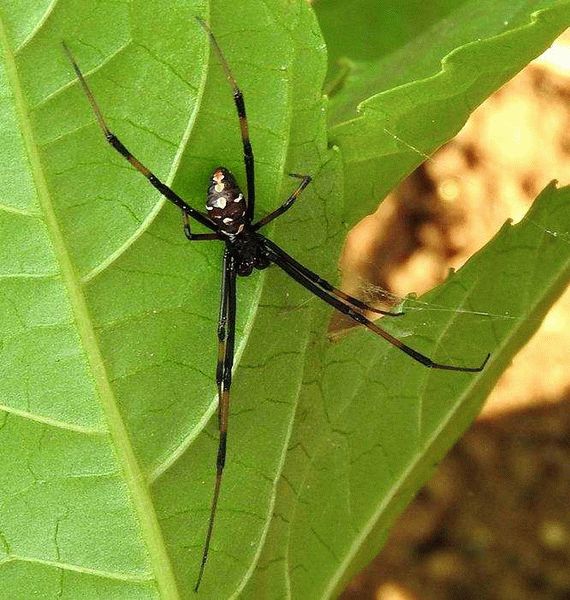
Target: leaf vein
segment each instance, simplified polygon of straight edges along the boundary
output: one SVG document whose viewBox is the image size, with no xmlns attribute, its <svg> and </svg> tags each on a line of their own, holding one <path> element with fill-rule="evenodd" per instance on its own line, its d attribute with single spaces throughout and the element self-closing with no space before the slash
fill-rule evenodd
<svg viewBox="0 0 570 600">
<path fill-rule="evenodd" d="M 87 435 L 106 435 L 109 433 L 105 430 L 84 426 L 64 421 L 47 416 L 34 413 L 5 405 L 0 405 L 0 411 L 44 424 L 57 428 L 64 429 Z"/>
<path fill-rule="evenodd" d="M 115 572 L 95 569 L 78 565 L 57 561 L 53 561 L 32 557 L 11 554 L 4 560 L 0 561 L 0 566 L 12 562 L 19 561 L 49 566 L 63 570 L 76 572 L 106 578 L 123 581 L 139 582 L 142 583 L 151 582 L 154 580 L 151 574 L 146 576 L 127 573 Z"/>
<path fill-rule="evenodd" d="M 58 4 L 59 0 L 52 0 L 46 9 L 46 10 L 32 29 L 26 38 L 22 42 L 14 51 L 14 56 L 21 52 L 33 39 L 41 30 L 51 15 Z"/>
</svg>

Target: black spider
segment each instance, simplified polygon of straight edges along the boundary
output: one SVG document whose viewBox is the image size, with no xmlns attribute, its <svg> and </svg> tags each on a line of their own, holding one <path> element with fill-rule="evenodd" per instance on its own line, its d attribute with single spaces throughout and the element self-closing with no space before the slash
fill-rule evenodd
<svg viewBox="0 0 570 600">
<path fill-rule="evenodd" d="M 488 361 L 489 354 L 479 367 L 464 367 L 438 363 L 408 346 L 365 317 L 363 310 L 390 316 L 398 316 L 404 314 L 377 309 L 341 291 L 297 261 L 276 244 L 259 233 L 260 229 L 291 208 L 298 196 L 312 182 L 309 175 L 289 174 L 302 182 L 280 207 L 254 223 L 255 184 L 254 171 L 254 158 L 248 131 L 248 124 L 243 96 L 214 36 L 205 22 L 198 18 L 200 24 L 206 32 L 223 68 L 232 89 L 241 129 L 247 185 L 247 199 L 242 193 L 233 175 L 225 167 L 219 167 L 213 172 L 206 202 L 207 214 L 203 214 L 190 206 L 137 159 L 109 129 L 90 89 L 68 47 L 63 45 L 107 141 L 162 194 L 182 210 L 185 236 L 191 241 L 214 240 L 223 241 L 226 247 L 223 256 L 221 301 L 218 329 L 218 342 L 219 346 L 217 367 L 219 443 L 216 465 L 216 476 L 210 515 L 198 578 L 195 587 L 197 592 L 203 576 L 211 541 L 223 470 L 225 464 L 230 391 L 233 365 L 236 315 L 236 276 L 248 276 L 256 269 L 262 270 L 274 263 L 301 285 L 339 311 L 386 340 L 426 367 L 451 371 L 480 372 Z M 189 216 L 210 230 L 211 233 L 192 233 Z"/>
</svg>

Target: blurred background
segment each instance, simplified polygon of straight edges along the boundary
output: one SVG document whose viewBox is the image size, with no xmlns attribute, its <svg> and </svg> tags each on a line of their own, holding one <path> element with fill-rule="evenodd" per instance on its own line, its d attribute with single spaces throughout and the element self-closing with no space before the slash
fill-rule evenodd
<svg viewBox="0 0 570 600">
<path fill-rule="evenodd" d="M 570 294 L 568 290 L 552 308 L 535 336 L 517 356 L 497 384 L 477 421 L 439 466 L 438 470 L 397 522 L 382 553 L 349 584 L 340 599 L 408 600 L 487 599 L 570 600 Z M 458 268 L 499 230 L 506 219 L 521 220 L 538 193 L 554 178 L 562 185 L 570 185 L 570 29 L 547 51 L 476 110 L 460 133 L 412 174 L 384 201 L 378 211 L 361 222 L 349 235 L 341 265 L 344 275 L 344 290 L 355 291 L 363 279 L 401 296 L 413 291 L 421 294 L 444 280 L 450 267 Z"/>
</svg>

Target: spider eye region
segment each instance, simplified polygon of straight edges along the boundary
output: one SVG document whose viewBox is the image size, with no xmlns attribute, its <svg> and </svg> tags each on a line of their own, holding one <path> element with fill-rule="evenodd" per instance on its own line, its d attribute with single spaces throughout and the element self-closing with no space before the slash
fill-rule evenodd
<svg viewBox="0 0 570 600">
<path fill-rule="evenodd" d="M 246 222 L 247 203 L 233 175 L 226 168 L 219 167 L 213 171 L 207 196 L 206 207 L 209 215 L 217 224 L 221 232 L 228 235 L 237 235 L 243 230 Z"/>
</svg>

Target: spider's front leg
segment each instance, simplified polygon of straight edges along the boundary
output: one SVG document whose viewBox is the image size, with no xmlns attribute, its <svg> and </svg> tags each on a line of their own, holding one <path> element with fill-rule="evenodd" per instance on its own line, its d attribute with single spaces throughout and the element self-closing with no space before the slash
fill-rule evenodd
<svg viewBox="0 0 570 600">
<path fill-rule="evenodd" d="M 363 311 L 368 311 L 383 315 L 392 317 L 403 316 L 404 312 L 401 311 L 395 312 L 383 310 L 369 305 L 362 301 L 344 292 L 327 281 L 297 261 L 276 244 L 267 238 L 263 237 L 264 245 L 294 267 L 298 271 L 306 278 L 317 285 L 325 291 L 355 307 Z"/>
<path fill-rule="evenodd" d="M 416 361 L 429 368 L 452 371 L 477 373 L 482 371 L 490 357 L 489 353 L 479 366 L 460 366 L 437 362 L 407 345 L 368 319 L 360 312 L 350 305 L 355 299 L 348 301 L 318 284 L 315 280 L 312 273 L 294 260 L 276 245 L 265 238 L 264 243 L 268 258 L 292 278 L 315 295 L 323 300 L 341 313 L 346 315 L 357 323 L 364 326 L 374 333 L 402 351 Z"/>
<path fill-rule="evenodd" d="M 218 387 L 218 413 L 219 441 L 216 465 L 216 476 L 209 521 L 198 578 L 194 590 L 198 591 L 204 572 L 209 552 L 225 463 L 229 409 L 230 393 L 234 355 L 236 312 L 236 288 L 237 268 L 235 259 L 226 248 L 224 254 L 222 272 L 222 286 L 218 332 L 218 357 L 216 378 Z"/>
</svg>

